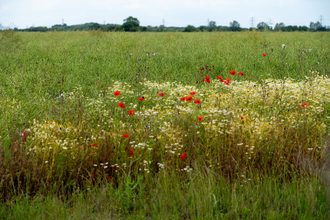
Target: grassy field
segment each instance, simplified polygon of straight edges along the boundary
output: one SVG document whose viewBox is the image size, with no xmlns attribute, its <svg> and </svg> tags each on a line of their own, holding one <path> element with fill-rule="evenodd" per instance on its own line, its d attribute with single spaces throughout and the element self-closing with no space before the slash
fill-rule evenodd
<svg viewBox="0 0 330 220">
<path fill-rule="evenodd" d="M 0 32 L 0 218 L 9 219 L 234 219 L 329 219 L 330 185 L 329 131 L 330 121 L 330 33 L 278 33 L 266 32 L 212 33 L 106 33 L 98 31 L 81 32 L 16 33 Z"/>
</svg>

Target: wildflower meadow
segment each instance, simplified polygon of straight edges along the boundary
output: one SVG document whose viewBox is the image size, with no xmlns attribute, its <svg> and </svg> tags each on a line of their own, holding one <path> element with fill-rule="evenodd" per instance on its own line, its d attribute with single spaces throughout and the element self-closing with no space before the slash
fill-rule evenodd
<svg viewBox="0 0 330 220">
<path fill-rule="evenodd" d="M 15 33 L 5 31 L 0 34 L 0 217 L 6 219 L 266 219 L 329 219 L 330 191 L 330 141 L 329 137 L 330 115 L 330 35 L 326 33 L 271 33 L 265 32 L 215 33 L 105 33 L 100 31 L 29 33 Z"/>
</svg>

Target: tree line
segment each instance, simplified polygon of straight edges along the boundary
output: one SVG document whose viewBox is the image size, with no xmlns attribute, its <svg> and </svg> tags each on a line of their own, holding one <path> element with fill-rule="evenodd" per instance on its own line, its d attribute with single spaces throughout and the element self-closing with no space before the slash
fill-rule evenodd
<svg viewBox="0 0 330 220">
<path fill-rule="evenodd" d="M 183 27 L 165 27 L 164 25 L 156 26 L 140 26 L 140 23 L 138 19 L 131 16 L 123 20 L 123 25 L 115 24 L 101 24 L 92 22 L 88 23 L 75 25 L 57 24 L 49 28 L 45 27 L 33 27 L 22 29 L 14 28 L 15 31 L 32 32 L 62 31 L 77 31 L 92 30 L 111 31 L 115 32 L 119 31 L 123 32 L 202 32 L 225 31 L 236 31 L 253 30 L 253 29 L 261 31 L 280 31 L 284 32 L 303 31 L 330 31 L 330 26 L 323 26 L 319 21 L 315 22 L 310 22 L 309 27 L 305 26 L 301 26 L 291 25 L 286 26 L 284 23 L 276 23 L 274 28 L 267 23 L 263 22 L 258 23 L 256 27 L 250 28 L 242 28 L 239 23 L 235 20 L 229 23 L 229 26 L 217 26 L 215 21 L 210 21 L 208 25 L 204 25 L 197 27 L 190 25 Z"/>
</svg>

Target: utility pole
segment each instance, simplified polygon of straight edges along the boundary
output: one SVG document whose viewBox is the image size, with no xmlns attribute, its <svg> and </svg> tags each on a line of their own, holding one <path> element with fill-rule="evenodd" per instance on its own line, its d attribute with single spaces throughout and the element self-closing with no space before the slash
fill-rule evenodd
<svg viewBox="0 0 330 220">
<path fill-rule="evenodd" d="M 163 18 L 163 25 L 165 28 L 165 20 Z"/>
<path fill-rule="evenodd" d="M 64 19 L 62 19 L 62 27 L 64 24 Z"/>
<path fill-rule="evenodd" d="M 105 19 L 103 22 L 103 25 L 105 25 Z"/>
<path fill-rule="evenodd" d="M 254 28 L 254 17 L 251 17 L 251 27 Z"/>
<path fill-rule="evenodd" d="M 322 26 L 323 26 L 322 22 L 323 24 L 323 16 L 321 14 L 320 18 L 320 22 Z"/>
<path fill-rule="evenodd" d="M 270 19 L 268 23 L 270 30 L 272 30 L 273 21 Z"/>
</svg>

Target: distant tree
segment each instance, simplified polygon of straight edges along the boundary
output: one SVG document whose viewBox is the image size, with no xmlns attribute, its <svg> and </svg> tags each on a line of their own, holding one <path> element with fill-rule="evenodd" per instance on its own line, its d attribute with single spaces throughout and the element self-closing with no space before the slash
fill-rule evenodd
<svg viewBox="0 0 330 220">
<path fill-rule="evenodd" d="M 313 31 L 326 31 L 326 27 L 323 27 L 321 23 L 318 21 L 316 23 L 312 22 L 310 22 L 310 30 Z"/>
<path fill-rule="evenodd" d="M 301 31 L 308 31 L 308 27 L 306 26 L 299 26 L 298 30 Z"/>
<path fill-rule="evenodd" d="M 112 24 L 110 25 L 105 29 L 108 31 L 121 31 L 122 29 L 120 25 L 116 25 Z"/>
<path fill-rule="evenodd" d="M 289 32 L 297 31 L 300 29 L 296 26 L 288 25 L 290 26 L 286 26 L 285 29 L 288 33 Z"/>
<path fill-rule="evenodd" d="M 123 20 L 125 24 L 126 23 L 134 23 L 135 25 L 133 26 L 139 26 L 140 24 L 140 23 L 138 19 L 131 16 Z"/>
<path fill-rule="evenodd" d="M 261 22 L 257 24 L 257 29 L 260 30 L 269 30 L 270 28 L 268 24 L 264 22 Z"/>
<path fill-rule="evenodd" d="M 101 28 L 101 25 L 97 23 L 92 23 L 91 28 L 91 29 L 96 30 Z"/>
<path fill-rule="evenodd" d="M 240 27 L 240 25 L 235 19 L 232 23 L 231 21 L 229 25 L 231 30 L 232 31 L 239 31 Z"/>
<path fill-rule="evenodd" d="M 44 32 L 48 31 L 48 28 L 46 27 L 31 27 L 28 29 L 26 29 L 26 31 L 31 32 Z"/>
<path fill-rule="evenodd" d="M 149 32 L 153 32 L 154 30 L 155 29 L 151 26 L 149 25 L 145 28 L 147 28 L 146 31 Z"/>
<path fill-rule="evenodd" d="M 123 20 L 124 22 L 122 26 L 122 27 L 125 31 L 129 31 L 134 32 L 139 30 L 139 28 L 138 28 L 140 24 L 140 23 L 138 19 L 131 16 Z"/>
<path fill-rule="evenodd" d="M 218 31 L 231 31 L 231 27 L 225 26 L 219 26 L 217 27 Z"/>
<path fill-rule="evenodd" d="M 196 32 L 199 30 L 197 28 L 192 25 L 188 25 L 188 26 L 184 28 L 183 32 Z"/>
<path fill-rule="evenodd" d="M 201 26 L 200 26 L 197 28 L 201 31 L 205 31 L 209 28 L 207 26 L 203 25 Z"/>
<path fill-rule="evenodd" d="M 276 23 L 276 24 L 274 28 L 275 31 L 285 31 L 285 24 L 283 23 Z"/>
<path fill-rule="evenodd" d="M 217 29 L 216 22 L 214 21 L 210 21 L 208 25 L 208 31 L 210 31 L 210 32 Z"/>
<path fill-rule="evenodd" d="M 164 32 L 165 28 L 165 26 L 164 25 L 160 25 L 158 29 L 159 29 L 159 32 Z"/>
</svg>

